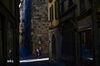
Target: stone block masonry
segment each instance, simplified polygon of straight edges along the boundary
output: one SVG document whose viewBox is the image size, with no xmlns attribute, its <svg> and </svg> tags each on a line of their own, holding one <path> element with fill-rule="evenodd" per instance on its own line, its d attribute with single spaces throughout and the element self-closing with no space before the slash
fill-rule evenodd
<svg viewBox="0 0 100 66">
<path fill-rule="evenodd" d="M 49 54 L 49 43 L 48 30 L 49 26 L 48 28 L 48 0 L 32 0 L 31 9 L 31 34 L 32 38 L 31 36 L 32 40 L 30 41 L 32 41 L 33 55 L 36 56 L 37 56 L 36 49 L 40 49 L 39 53 L 41 53 L 40 56 L 43 57 L 47 57 Z"/>
</svg>

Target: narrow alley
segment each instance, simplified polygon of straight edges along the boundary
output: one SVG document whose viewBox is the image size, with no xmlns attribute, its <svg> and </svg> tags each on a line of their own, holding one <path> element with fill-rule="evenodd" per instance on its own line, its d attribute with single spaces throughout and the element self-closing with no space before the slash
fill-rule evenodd
<svg viewBox="0 0 100 66">
<path fill-rule="evenodd" d="M 100 66 L 100 19 L 100 0 L 0 0 L 0 66 Z"/>
</svg>

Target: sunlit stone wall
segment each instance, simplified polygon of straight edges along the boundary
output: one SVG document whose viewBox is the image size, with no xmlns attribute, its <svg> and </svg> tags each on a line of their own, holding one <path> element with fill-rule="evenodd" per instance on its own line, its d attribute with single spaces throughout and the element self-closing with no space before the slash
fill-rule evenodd
<svg viewBox="0 0 100 66">
<path fill-rule="evenodd" d="M 47 58 L 48 54 L 49 48 L 48 50 L 49 46 L 48 48 L 49 44 L 48 29 L 48 0 L 32 0 L 31 11 L 31 29 L 32 43 L 33 51 L 33 55 L 36 55 L 36 49 L 42 49 L 40 50 L 41 52 L 41 56 L 44 57 L 46 56 Z"/>
</svg>

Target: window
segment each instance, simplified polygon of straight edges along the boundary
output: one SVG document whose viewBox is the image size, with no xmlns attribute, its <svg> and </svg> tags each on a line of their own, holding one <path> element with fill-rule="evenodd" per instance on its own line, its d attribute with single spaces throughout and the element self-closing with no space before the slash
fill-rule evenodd
<svg viewBox="0 0 100 66">
<path fill-rule="evenodd" d="M 97 4 L 97 6 L 96 6 L 98 11 L 100 11 L 100 0 L 96 0 Z"/>
<path fill-rule="evenodd" d="M 68 4 L 68 2 L 70 1 L 66 0 L 65 0 L 63 4 L 64 4 L 64 11 L 65 13 L 68 9 L 69 2 Z"/>
<path fill-rule="evenodd" d="M 59 2 L 55 1 L 55 19 L 59 18 L 58 17 L 58 3 Z"/>
<path fill-rule="evenodd" d="M 85 0 L 85 7 L 88 11 L 89 8 L 91 8 L 92 0 Z"/>
<path fill-rule="evenodd" d="M 50 8 L 50 21 L 54 20 L 53 19 L 53 4 Z"/>
<path fill-rule="evenodd" d="M 12 7 L 13 1 L 11 0 L 9 2 L 9 8 L 12 12 Z"/>
<path fill-rule="evenodd" d="M 91 0 L 80 0 L 80 13 L 81 13 L 90 9 L 91 7 Z"/>
<path fill-rule="evenodd" d="M 82 12 L 85 8 L 85 0 L 80 0 L 80 12 Z"/>
<path fill-rule="evenodd" d="M 15 5 L 15 0 L 9 0 L 9 9 L 12 14 L 15 15 L 14 13 Z"/>
<path fill-rule="evenodd" d="M 69 7 L 73 5 L 73 0 L 69 0 Z"/>
<path fill-rule="evenodd" d="M 65 4 L 61 3 L 60 8 L 60 14 L 62 15 L 64 11 L 64 5 Z"/>
</svg>

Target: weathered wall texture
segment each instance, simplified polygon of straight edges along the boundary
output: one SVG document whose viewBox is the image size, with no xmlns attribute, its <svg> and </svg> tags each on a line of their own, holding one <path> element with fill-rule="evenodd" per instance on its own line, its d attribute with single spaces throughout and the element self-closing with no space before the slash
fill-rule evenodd
<svg viewBox="0 0 100 66">
<path fill-rule="evenodd" d="M 35 49 L 39 48 L 38 49 L 41 47 L 42 56 L 48 56 L 48 50 L 49 46 L 48 48 L 49 44 L 48 41 L 49 43 L 48 30 L 48 8 L 47 10 L 48 4 L 48 0 L 32 0 L 31 11 L 31 33 L 32 39 L 33 53 L 35 56 Z"/>
</svg>

